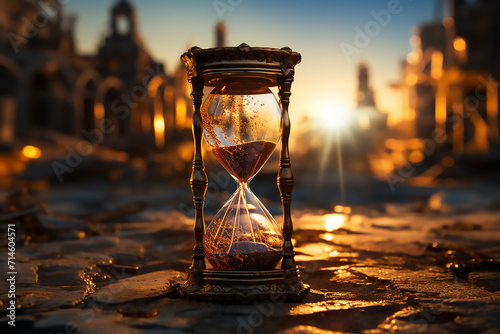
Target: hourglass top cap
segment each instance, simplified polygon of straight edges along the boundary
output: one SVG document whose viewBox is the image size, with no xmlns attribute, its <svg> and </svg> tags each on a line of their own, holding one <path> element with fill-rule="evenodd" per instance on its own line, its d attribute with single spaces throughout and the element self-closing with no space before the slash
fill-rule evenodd
<svg viewBox="0 0 500 334">
<path fill-rule="evenodd" d="M 288 47 L 279 48 L 257 47 L 251 47 L 244 43 L 236 47 L 222 47 L 203 49 L 195 46 L 191 48 L 181 56 L 181 61 L 186 67 L 189 80 L 193 77 L 204 77 L 206 86 L 215 86 L 218 80 L 232 77 L 237 78 L 259 78 L 269 80 L 269 86 L 277 86 L 277 81 L 281 78 L 293 78 L 295 65 L 301 61 L 301 55 Z"/>
</svg>

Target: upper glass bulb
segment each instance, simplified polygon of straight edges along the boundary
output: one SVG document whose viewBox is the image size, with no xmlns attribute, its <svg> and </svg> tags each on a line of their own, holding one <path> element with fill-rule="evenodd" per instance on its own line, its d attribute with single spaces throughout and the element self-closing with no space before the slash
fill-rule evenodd
<svg viewBox="0 0 500 334">
<path fill-rule="evenodd" d="M 281 136 L 281 109 L 274 95 L 263 80 L 253 79 L 246 79 L 242 80 L 222 80 L 211 92 L 204 103 L 201 111 L 205 140 L 218 160 L 234 178 L 241 182 L 247 182 L 257 173 L 267 160 L 273 151 Z"/>
</svg>

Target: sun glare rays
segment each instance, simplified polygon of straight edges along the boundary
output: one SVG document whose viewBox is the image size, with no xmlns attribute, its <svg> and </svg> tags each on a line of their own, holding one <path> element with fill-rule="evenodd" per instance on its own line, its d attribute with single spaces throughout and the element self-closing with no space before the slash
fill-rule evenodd
<svg viewBox="0 0 500 334">
<path fill-rule="evenodd" d="M 319 189 L 324 181 L 326 169 L 331 152 L 333 143 L 335 144 L 335 148 L 337 160 L 339 177 L 339 182 L 342 204 L 346 203 L 345 202 L 344 177 L 343 172 L 341 144 L 342 138 L 349 135 L 354 120 L 351 115 L 352 113 L 348 107 L 335 101 L 325 101 L 325 103 L 319 105 L 316 109 L 317 120 L 319 127 L 324 133 L 324 148 L 321 153 L 318 176 L 316 182 L 317 189 Z"/>
</svg>

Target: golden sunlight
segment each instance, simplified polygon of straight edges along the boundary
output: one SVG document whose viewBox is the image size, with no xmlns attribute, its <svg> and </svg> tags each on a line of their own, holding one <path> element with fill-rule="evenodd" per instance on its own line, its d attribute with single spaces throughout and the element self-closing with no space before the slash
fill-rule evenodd
<svg viewBox="0 0 500 334">
<path fill-rule="evenodd" d="M 164 118 L 162 114 L 159 113 L 154 116 L 154 127 L 155 139 L 156 147 L 159 148 L 163 148 L 165 143 L 165 125 Z"/>
<path fill-rule="evenodd" d="M 351 120 L 350 111 L 348 107 L 335 101 L 326 101 L 318 105 L 316 109 L 317 120 L 323 128 L 325 130 L 331 131 L 334 130 L 339 130 L 339 131 L 347 129 L 351 124 Z"/>
<path fill-rule="evenodd" d="M 432 53 L 431 62 L 431 77 L 436 80 L 440 79 L 443 73 L 443 53 L 439 51 L 435 51 Z"/>
<path fill-rule="evenodd" d="M 347 206 L 340 205 L 336 205 L 334 208 L 334 210 L 337 214 L 338 213 L 350 214 L 352 210 L 351 211 L 351 207 Z"/>
<path fill-rule="evenodd" d="M 332 241 L 333 239 L 333 235 L 329 233 L 326 233 L 322 235 L 323 239 L 327 241 Z"/>
<path fill-rule="evenodd" d="M 94 107 L 94 117 L 98 120 L 99 120 L 103 119 L 105 115 L 105 111 L 104 106 L 102 103 L 96 103 Z"/>
<path fill-rule="evenodd" d="M 415 64 L 419 61 L 420 57 L 420 55 L 415 51 L 411 51 L 407 56 L 407 62 L 411 64 Z"/>
<path fill-rule="evenodd" d="M 176 126 L 179 128 L 189 128 L 191 125 L 191 120 L 192 119 L 188 118 L 187 111 L 186 101 L 182 99 L 177 99 L 175 108 L 176 112 L 175 118 L 176 122 Z"/>
<path fill-rule="evenodd" d="M 465 40 L 461 37 L 456 37 L 453 43 L 455 50 L 461 52 L 466 50 L 466 44 Z"/>
<path fill-rule="evenodd" d="M 324 216 L 326 221 L 325 226 L 325 230 L 329 232 L 338 229 L 344 225 L 347 220 L 347 215 L 343 214 L 339 214 L 337 213 L 335 214 L 331 214 Z"/>
<path fill-rule="evenodd" d="M 28 145 L 24 146 L 21 152 L 24 157 L 31 159 L 37 159 L 41 157 L 41 150 L 37 147 L 31 145 Z"/>
</svg>

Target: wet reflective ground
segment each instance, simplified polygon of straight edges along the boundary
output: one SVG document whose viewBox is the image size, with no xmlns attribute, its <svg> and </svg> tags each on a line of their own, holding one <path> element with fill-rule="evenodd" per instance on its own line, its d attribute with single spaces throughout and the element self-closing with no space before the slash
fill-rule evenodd
<svg viewBox="0 0 500 334">
<path fill-rule="evenodd" d="M 241 305 L 188 301 L 177 298 L 174 288 L 185 279 L 193 245 L 191 211 L 181 203 L 190 204 L 190 191 L 160 188 L 134 189 L 123 187 L 101 188 L 83 186 L 57 188 L 35 196 L 15 191 L 4 194 L 1 215 L 15 222 L 19 237 L 16 249 L 16 294 L 17 308 L 15 332 L 42 333 L 340 333 L 499 333 L 500 323 L 500 213 L 494 204 L 476 210 L 458 205 L 432 209 L 407 203 L 386 205 L 383 209 L 360 205 L 351 208 L 309 209 L 305 206 L 294 211 L 296 261 L 301 268 L 303 280 L 311 286 L 311 293 L 300 303 L 272 301 Z M 11 332 L 5 310 L 8 302 L 6 276 L 2 269 L 0 282 L 2 308 L 1 333 Z M 272 212 L 276 203 L 266 203 Z M 2 268 L 6 265 L 2 255 Z"/>
</svg>

